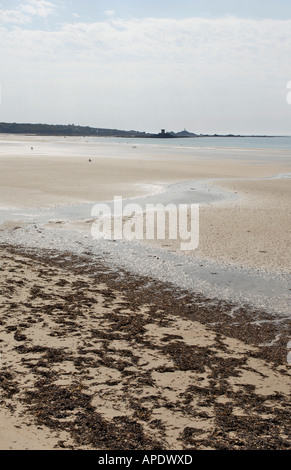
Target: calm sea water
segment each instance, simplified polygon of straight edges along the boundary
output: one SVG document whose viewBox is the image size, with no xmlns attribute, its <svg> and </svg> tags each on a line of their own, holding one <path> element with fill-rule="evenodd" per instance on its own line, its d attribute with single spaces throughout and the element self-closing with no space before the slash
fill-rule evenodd
<svg viewBox="0 0 291 470">
<path fill-rule="evenodd" d="M 212 148 L 210 147 L 227 148 L 260 149 L 291 150 L 291 136 L 283 137 L 205 137 L 189 138 L 167 139 L 155 139 L 145 138 L 131 139 L 115 137 L 103 138 L 102 140 L 115 143 L 121 142 L 126 142 L 135 144 L 168 146 L 175 147 L 205 147 Z M 96 140 L 100 141 L 100 138 L 88 138 L 92 141 Z"/>
</svg>

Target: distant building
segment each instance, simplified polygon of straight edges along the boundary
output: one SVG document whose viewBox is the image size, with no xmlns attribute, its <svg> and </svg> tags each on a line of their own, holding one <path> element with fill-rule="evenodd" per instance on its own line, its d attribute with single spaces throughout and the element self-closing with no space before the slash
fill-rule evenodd
<svg viewBox="0 0 291 470">
<path fill-rule="evenodd" d="M 161 133 L 164 134 L 165 134 L 165 129 L 161 129 Z"/>
</svg>

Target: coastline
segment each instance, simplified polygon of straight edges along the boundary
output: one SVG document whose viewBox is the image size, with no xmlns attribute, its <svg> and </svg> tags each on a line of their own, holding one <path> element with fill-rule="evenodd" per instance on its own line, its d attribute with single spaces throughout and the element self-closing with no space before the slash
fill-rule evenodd
<svg viewBox="0 0 291 470">
<path fill-rule="evenodd" d="M 106 138 L 110 137 L 131 139 L 132 138 L 144 138 L 167 139 L 180 138 L 184 139 L 191 138 L 205 138 L 209 137 L 224 138 L 264 138 L 291 137 L 288 135 L 284 136 L 272 135 L 264 135 L 214 134 L 196 134 L 185 130 L 178 132 L 167 132 L 163 130 L 159 133 L 152 133 L 141 131 L 130 130 L 130 131 L 115 129 L 96 128 L 85 126 L 45 124 L 19 123 L 10 123 L 0 122 L 0 135 L 14 135 L 18 136 L 24 135 L 44 137 L 102 137 Z"/>
</svg>

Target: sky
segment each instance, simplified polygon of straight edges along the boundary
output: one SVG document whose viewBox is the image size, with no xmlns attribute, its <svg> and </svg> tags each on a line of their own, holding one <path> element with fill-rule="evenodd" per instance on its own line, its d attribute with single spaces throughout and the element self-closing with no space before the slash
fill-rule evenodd
<svg viewBox="0 0 291 470">
<path fill-rule="evenodd" d="M 0 0 L 0 121 L 79 125 L 151 132 L 159 132 L 161 128 L 171 131 L 187 130 L 199 134 L 244 134 L 291 135 L 291 38 L 291 0 L 202 0 L 81 0 Z"/>
</svg>

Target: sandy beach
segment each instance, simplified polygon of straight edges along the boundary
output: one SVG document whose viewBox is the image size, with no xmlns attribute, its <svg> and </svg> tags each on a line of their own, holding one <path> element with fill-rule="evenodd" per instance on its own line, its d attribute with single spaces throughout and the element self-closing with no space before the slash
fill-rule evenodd
<svg viewBox="0 0 291 470">
<path fill-rule="evenodd" d="M 84 268 L 87 260 L 60 255 L 53 258 L 45 253 L 21 255 L 21 249 L 1 248 L 2 281 L 1 304 L 1 362 L 0 383 L 2 391 L 1 447 L 11 449 L 50 448 L 115 450 L 126 449 L 144 450 L 215 449 L 290 449 L 290 420 L 286 418 L 290 404 L 290 372 L 286 363 L 287 324 L 276 325 L 272 317 L 260 312 L 240 310 L 233 316 L 233 306 L 222 303 L 218 307 L 209 301 L 185 295 L 181 299 L 160 283 L 147 287 L 148 280 L 124 274 L 123 278 L 103 265 Z M 280 333 L 280 342 L 271 343 Z M 263 329 L 259 322 L 267 323 Z"/>
<path fill-rule="evenodd" d="M 94 142 L 81 139 L 40 138 L 28 136 L 0 136 L 0 242 L 1 276 L 0 449 L 11 449 L 188 450 L 201 449 L 290 449 L 290 366 L 287 361 L 287 344 L 290 340 L 290 295 L 286 287 L 290 268 L 290 151 L 221 149 L 151 146 L 126 143 Z M 137 200 L 155 195 L 157 199 L 172 185 L 191 182 L 192 198 L 211 196 L 208 202 L 200 203 L 200 228 L 199 247 L 195 251 L 182 253 L 176 240 L 149 241 L 129 244 L 101 243 L 94 248 L 90 233 L 92 222 L 90 214 L 86 220 L 70 216 L 70 207 L 112 200 L 116 195 Z M 261 279 L 263 295 L 268 295 L 269 285 L 275 286 L 272 300 L 276 315 L 262 300 L 252 304 L 249 294 L 260 290 L 254 279 Z M 239 274 L 233 287 L 226 275 L 228 269 Z M 202 284 L 189 285 L 193 271 Z M 63 220 L 55 220 L 55 212 L 64 207 Z M 234 292 L 240 289 L 244 302 L 237 303 Z M 222 282 L 229 295 L 222 296 Z M 45 222 L 41 222 L 40 216 L 47 213 Z"/>
<path fill-rule="evenodd" d="M 199 247 L 191 255 L 230 263 L 282 272 L 289 272 L 290 260 L 286 255 L 290 249 L 290 179 L 272 179 L 275 175 L 290 173 L 289 151 L 254 150 L 249 152 L 252 158 L 248 158 L 248 152 L 225 149 L 174 149 L 123 144 L 96 145 L 75 142 L 79 154 L 70 156 L 71 147 L 57 141 L 54 147 L 46 147 L 46 140 L 32 141 L 22 137 L 20 149 L 13 147 L 12 154 L 7 157 L 3 148 L 0 157 L 0 206 L 4 208 L 48 208 L 61 205 L 71 205 L 111 200 L 117 195 L 127 198 L 142 197 L 160 191 L 169 184 L 184 181 L 210 181 L 212 185 L 221 187 L 239 196 L 241 200 L 219 205 L 201 205 L 200 212 L 201 219 Z M 174 241 L 166 239 L 160 246 L 167 245 L 174 250 L 178 249 Z M 2 137 L 2 144 L 10 150 L 11 137 Z M 278 162 L 268 161 L 268 154 L 277 156 Z M 261 156 L 267 153 L 266 162 Z M 235 158 L 230 158 L 233 153 Z"/>
</svg>

